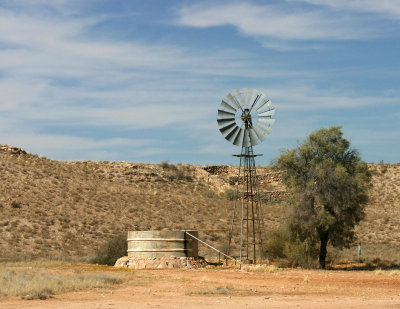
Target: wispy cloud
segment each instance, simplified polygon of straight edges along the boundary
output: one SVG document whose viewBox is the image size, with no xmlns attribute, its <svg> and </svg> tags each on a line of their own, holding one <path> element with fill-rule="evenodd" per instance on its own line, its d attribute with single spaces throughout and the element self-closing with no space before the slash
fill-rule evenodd
<svg viewBox="0 0 400 309">
<path fill-rule="evenodd" d="M 378 1 L 374 0 L 288 0 L 290 1 L 307 3 L 324 7 L 328 7 L 334 9 L 344 11 L 348 11 L 365 12 L 369 13 L 378 14 L 385 18 L 392 18 L 398 20 L 400 17 L 400 2 L 397 0 L 382 0 Z"/>
<path fill-rule="evenodd" d="M 307 11 L 303 9 L 297 11 L 287 10 L 283 7 L 274 5 L 258 5 L 247 3 L 233 3 L 235 4 L 213 5 L 211 6 L 199 5 L 183 7 L 179 12 L 178 23 L 188 26 L 197 27 L 207 27 L 227 25 L 232 25 L 236 27 L 244 34 L 256 36 L 267 36 L 282 39 L 308 40 L 317 39 L 321 40 L 332 39 L 349 39 L 362 38 L 368 36 L 368 32 L 361 28 L 355 25 L 349 20 L 342 16 L 331 16 L 329 19 L 323 11 Z M 350 25 L 355 26 L 350 29 Z"/>
<path fill-rule="evenodd" d="M 123 42 L 116 40 L 101 40 L 87 33 L 87 28 L 100 22 L 105 17 L 76 17 L 75 15 L 61 18 L 36 12 L 31 14 L 21 13 L 8 9 L 0 9 L 1 29 L 8 29 L 0 32 L 0 42 L 5 47 L 0 49 L 1 91 L 0 111 L 16 112 L 21 121 L 40 120 L 72 125 L 82 122 L 86 125 L 125 126 L 129 128 L 153 128 L 180 123 L 192 122 L 208 117 L 207 107 L 212 106 L 214 100 L 213 91 L 220 91 L 210 79 L 210 76 L 227 76 L 267 78 L 300 75 L 304 76 L 305 72 L 294 72 L 277 67 L 273 64 L 267 62 L 261 65 L 248 54 L 234 50 L 219 50 L 206 53 L 170 44 L 146 44 L 133 41 Z M 68 2 L 60 1 L 54 3 L 58 10 Z"/>
<path fill-rule="evenodd" d="M 280 50 L 296 50 L 319 49 L 324 48 L 319 42 L 334 40 L 357 40 L 378 37 L 385 34 L 383 29 L 379 29 L 376 24 L 371 25 L 371 17 L 352 14 L 354 10 L 360 10 L 364 12 L 381 13 L 385 15 L 396 16 L 400 15 L 400 5 L 398 1 L 385 0 L 381 7 L 381 2 L 371 1 L 353 1 L 300 0 L 290 1 L 277 4 L 266 4 L 240 3 L 188 5 L 184 6 L 178 11 L 176 24 L 201 28 L 223 26 L 227 25 L 236 27 L 240 34 L 253 37 L 261 43 L 263 47 Z M 288 2 L 305 2 L 313 5 L 307 8 L 303 7 L 289 6 Z"/>
<path fill-rule="evenodd" d="M 270 96 L 275 99 L 274 101 L 280 102 L 279 107 L 281 110 L 288 111 L 320 111 L 337 110 L 339 109 L 344 111 L 353 109 L 364 108 L 370 106 L 378 106 L 397 105 L 400 101 L 400 97 L 395 95 L 388 96 L 383 93 L 378 93 L 373 96 L 364 96 L 347 93 L 340 89 L 317 89 L 309 85 L 286 85 L 283 87 L 275 87 L 269 91 Z"/>
</svg>

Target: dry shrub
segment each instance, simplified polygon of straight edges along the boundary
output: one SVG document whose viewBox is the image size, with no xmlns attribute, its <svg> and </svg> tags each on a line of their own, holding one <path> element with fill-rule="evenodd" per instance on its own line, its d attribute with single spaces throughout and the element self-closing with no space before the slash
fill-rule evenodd
<svg viewBox="0 0 400 309">
<path fill-rule="evenodd" d="M 221 286 L 219 287 L 213 288 L 199 289 L 190 291 L 185 293 L 187 295 L 216 295 L 220 294 L 225 295 L 230 294 L 234 289 L 233 287 L 229 286 Z"/>
<path fill-rule="evenodd" d="M 105 242 L 96 252 L 95 256 L 92 260 L 93 263 L 97 264 L 110 265 L 114 265 L 119 258 L 127 255 L 127 238 L 126 234 L 120 234 L 114 236 Z"/>
<path fill-rule="evenodd" d="M 31 268 L 24 270 L 16 270 L 2 266 L 0 269 L 0 296 L 19 296 L 25 299 L 45 299 L 55 294 L 94 288 L 106 287 L 126 281 L 128 278 L 127 274 L 122 274 L 114 273 L 110 274 L 106 273 L 91 273 L 87 274 L 83 273 L 68 273 L 59 271 L 55 273 L 54 270 Z"/>
<path fill-rule="evenodd" d="M 16 201 L 12 201 L 11 203 L 11 207 L 17 209 L 21 208 L 21 203 L 20 203 Z"/>
<path fill-rule="evenodd" d="M 268 246 L 268 252 L 271 258 L 281 258 L 286 257 L 285 252 L 288 241 L 288 237 L 287 233 L 280 228 L 274 230 L 269 234 L 267 248 Z"/>
<path fill-rule="evenodd" d="M 386 270 L 378 269 L 373 272 L 377 275 L 379 275 L 393 276 L 400 276 L 400 270 Z"/>
<path fill-rule="evenodd" d="M 162 161 L 160 164 L 161 167 L 165 170 L 175 170 L 178 168 L 175 165 L 171 164 L 170 164 L 168 160 L 164 160 L 166 161 Z"/>
<path fill-rule="evenodd" d="M 252 264 L 248 265 L 244 265 L 243 264 L 242 269 L 249 272 L 259 272 L 274 273 L 278 272 L 280 270 L 276 265 L 258 264 L 250 265 Z"/>
<path fill-rule="evenodd" d="M 290 239 L 288 228 L 285 224 L 283 224 L 271 232 L 268 238 L 268 251 L 271 258 L 281 267 L 286 267 L 301 266 L 305 268 L 317 268 L 317 260 L 318 252 L 315 245 L 306 240 L 302 242 L 296 239 Z"/>
<path fill-rule="evenodd" d="M 228 188 L 224 193 L 224 197 L 229 200 L 232 201 L 236 200 L 237 194 L 236 190 L 231 188 Z"/>
</svg>

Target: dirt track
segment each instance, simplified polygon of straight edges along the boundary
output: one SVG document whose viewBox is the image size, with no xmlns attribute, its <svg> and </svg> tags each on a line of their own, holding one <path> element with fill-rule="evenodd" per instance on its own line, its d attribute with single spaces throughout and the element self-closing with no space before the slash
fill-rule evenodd
<svg viewBox="0 0 400 309">
<path fill-rule="evenodd" d="M 135 279 L 112 290 L 89 291 L 57 295 L 51 299 L 26 301 L 16 298 L 2 298 L 0 308 L 156 308 L 287 308 L 400 308 L 400 272 L 332 271 L 300 270 L 284 270 L 271 273 L 255 273 L 236 270 L 143 270 L 135 272 Z"/>
</svg>

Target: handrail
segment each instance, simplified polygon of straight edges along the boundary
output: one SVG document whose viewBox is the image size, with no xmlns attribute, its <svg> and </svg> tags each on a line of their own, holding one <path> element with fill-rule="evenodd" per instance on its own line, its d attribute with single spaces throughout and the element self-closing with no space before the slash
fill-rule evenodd
<svg viewBox="0 0 400 309">
<path fill-rule="evenodd" d="M 220 254 L 221 254 L 226 257 L 230 259 L 234 260 L 236 259 L 224 253 L 208 244 L 198 238 L 186 231 L 184 232 L 187 234 L 191 237 L 197 240 L 203 244 L 216 251 Z"/>
</svg>

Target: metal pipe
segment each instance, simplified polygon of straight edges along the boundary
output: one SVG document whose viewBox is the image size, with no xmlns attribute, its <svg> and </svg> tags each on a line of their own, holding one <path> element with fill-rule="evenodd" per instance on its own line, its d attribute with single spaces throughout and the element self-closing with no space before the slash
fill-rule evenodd
<svg viewBox="0 0 400 309">
<path fill-rule="evenodd" d="M 188 232 L 185 231 L 185 233 L 189 235 L 191 237 L 195 239 L 201 243 L 216 251 L 226 257 L 230 259 L 234 260 L 236 259 L 224 253 L 210 245 L 201 240 Z"/>
</svg>

